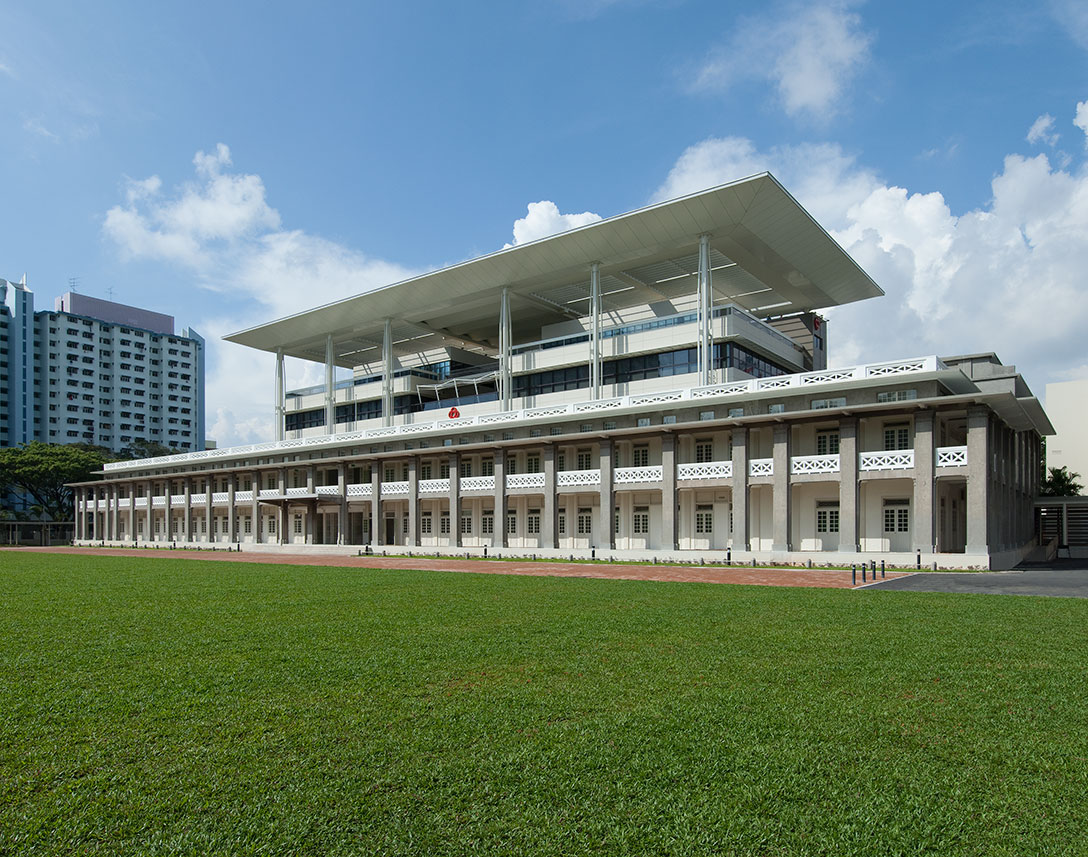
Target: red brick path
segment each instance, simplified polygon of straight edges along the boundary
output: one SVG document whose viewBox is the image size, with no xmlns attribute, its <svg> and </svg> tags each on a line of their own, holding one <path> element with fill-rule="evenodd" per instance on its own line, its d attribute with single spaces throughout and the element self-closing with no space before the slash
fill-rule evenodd
<svg viewBox="0 0 1088 857">
<path fill-rule="evenodd" d="M 60 546 L 46 547 L 9 548 L 13 552 L 20 551 L 162 559 L 179 559 L 360 568 L 430 570 L 436 571 L 639 580 L 670 582 L 700 582 L 775 586 L 852 588 L 851 571 L 838 571 L 774 568 L 710 567 L 627 564 L 581 563 L 454 559 L 450 558 L 350 556 L 313 554 L 245 553 L 218 551 L 179 551 L 144 549 L 87 548 Z M 887 571 L 887 579 L 909 576 L 911 571 Z M 861 585 L 860 571 L 857 582 Z"/>
</svg>

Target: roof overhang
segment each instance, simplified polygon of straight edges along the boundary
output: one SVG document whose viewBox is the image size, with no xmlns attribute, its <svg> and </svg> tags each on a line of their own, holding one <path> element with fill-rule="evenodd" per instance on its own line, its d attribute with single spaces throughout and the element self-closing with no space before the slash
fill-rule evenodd
<svg viewBox="0 0 1088 857">
<path fill-rule="evenodd" d="M 737 304 L 760 317 L 831 307 L 882 295 L 882 290 L 768 172 L 661 203 L 444 268 L 226 336 L 225 340 L 318 363 L 326 360 L 326 338 L 331 334 L 336 364 L 348 368 L 374 361 L 380 353 L 385 319 L 392 319 L 394 352 L 404 355 L 452 345 L 492 356 L 497 349 L 501 289 L 509 289 L 515 342 L 538 339 L 542 326 L 588 314 L 590 263 L 600 263 L 602 306 L 604 313 L 694 294 L 696 287 L 699 237 L 709 234 L 714 302 Z"/>
</svg>

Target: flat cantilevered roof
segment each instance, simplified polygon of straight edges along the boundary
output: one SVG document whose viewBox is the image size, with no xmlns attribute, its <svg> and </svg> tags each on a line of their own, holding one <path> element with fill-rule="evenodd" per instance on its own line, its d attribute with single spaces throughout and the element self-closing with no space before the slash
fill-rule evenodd
<svg viewBox="0 0 1088 857">
<path fill-rule="evenodd" d="M 489 355 L 497 354 L 501 291 L 509 290 L 514 343 L 539 339 L 541 326 L 588 315 L 591 262 L 600 263 L 602 313 L 693 295 L 697 287 L 699 236 L 709 234 L 714 303 L 736 303 L 761 318 L 819 309 L 884 295 L 882 290 L 768 172 L 707 190 L 653 205 L 392 284 L 229 335 L 224 339 L 273 353 L 282 348 L 285 355 L 324 363 L 327 337 L 332 335 L 336 365 L 349 368 L 379 359 L 386 318 L 392 320 L 394 352 L 406 356 L 450 344 Z"/>
</svg>

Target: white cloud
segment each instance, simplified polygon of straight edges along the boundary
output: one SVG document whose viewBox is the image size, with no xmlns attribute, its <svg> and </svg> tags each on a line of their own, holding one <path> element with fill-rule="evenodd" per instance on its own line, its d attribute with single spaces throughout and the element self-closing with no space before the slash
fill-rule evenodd
<svg viewBox="0 0 1088 857">
<path fill-rule="evenodd" d="M 784 109 L 791 115 L 806 114 L 821 120 L 841 110 L 848 86 L 868 61 L 872 35 L 863 30 L 860 16 L 849 9 L 851 4 L 843 2 L 825 2 L 813 5 L 776 6 L 761 16 L 743 19 L 725 45 L 711 54 L 697 74 L 693 86 L 697 89 L 727 89 L 746 79 L 763 79 L 773 84 Z"/>
<path fill-rule="evenodd" d="M 1088 6 L 1081 0 L 1051 0 L 1050 5 L 1051 11 L 1058 23 L 1064 27 L 1070 37 L 1083 48 L 1088 49 Z"/>
<path fill-rule="evenodd" d="M 1085 145 L 1088 147 L 1088 101 L 1083 102 L 1077 102 L 1075 114 L 1074 125 L 1079 128 L 1085 133 L 1086 137 Z"/>
<path fill-rule="evenodd" d="M 1083 363 L 1082 333 L 1088 323 L 1088 292 L 1082 274 L 1088 267 L 1088 170 L 1083 163 L 1070 171 L 1053 165 L 1046 156 L 1009 155 L 992 183 L 992 200 L 983 206 L 955 215 L 940 192 L 920 193 L 885 184 L 878 175 L 832 144 L 810 144 L 759 151 L 748 139 L 710 139 L 684 151 L 655 197 L 666 198 L 769 169 L 887 292 L 887 297 L 832 309 L 831 353 L 838 365 L 927 353 L 951 354 L 994 350 L 1004 359 L 1018 364 L 1037 393 L 1069 366 Z"/>
<path fill-rule="evenodd" d="M 233 172 L 230 148 L 220 143 L 212 153 L 198 152 L 193 160 L 195 178 L 166 193 L 158 176 L 125 182 L 124 202 L 108 210 L 102 231 L 126 259 L 154 260 L 174 266 L 195 277 L 196 286 L 222 294 L 234 306 L 241 304 L 244 310 L 224 317 L 221 310 L 191 321 L 208 343 L 206 401 L 208 435 L 224 445 L 269 440 L 273 432 L 271 355 L 221 341 L 224 334 L 410 277 L 415 271 L 371 257 L 301 230 L 283 230 L 279 213 L 268 204 L 260 176 Z M 323 367 L 289 360 L 288 386 L 309 385 L 323 380 Z"/>
<path fill-rule="evenodd" d="M 4 62 L 0 61 L 0 73 L 5 74 L 11 77 L 15 77 L 15 74 L 11 67 Z"/>
<path fill-rule="evenodd" d="M 1049 114 L 1043 114 L 1037 118 L 1028 131 L 1026 138 L 1027 142 L 1033 144 L 1044 143 L 1048 146 L 1052 147 L 1056 145 L 1061 136 L 1054 129 L 1054 117 Z"/>
<path fill-rule="evenodd" d="M 40 118 L 36 117 L 32 117 L 24 120 L 23 125 L 24 130 L 37 136 L 53 142 L 60 142 L 60 136 L 56 133 L 45 127 Z"/>
<path fill-rule="evenodd" d="M 527 243 L 601 220 L 600 215 L 589 211 L 576 214 L 561 214 L 556 203 L 546 200 L 528 203 L 526 216 L 515 221 L 513 228 L 514 242 L 503 246 L 509 247 Z"/>
</svg>

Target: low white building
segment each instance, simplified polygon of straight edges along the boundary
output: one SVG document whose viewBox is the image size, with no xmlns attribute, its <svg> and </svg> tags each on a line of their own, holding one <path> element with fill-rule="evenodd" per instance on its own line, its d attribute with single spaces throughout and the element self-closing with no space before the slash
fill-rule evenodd
<svg viewBox="0 0 1088 857">
<path fill-rule="evenodd" d="M 896 564 L 1003 567 L 1016 563 L 1034 542 L 1032 507 L 1040 471 L 1041 437 L 1053 428 L 1019 375 L 990 354 L 949 357 L 924 356 L 854 367 L 827 368 L 828 329 L 818 310 L 881 295 L 880 289 L 768 173 L 502 251 L 229 336 L 229 340 L 277 353 L 276 442 L 109 465 L 103 482 L 78 487 L 79 540 L 243 544 L 259 549 L 324 545 L 326 550 L 384 549 L 632 557 L 702 556 L 708 559 L 844 562 L 881 558 Z M 283 391 L 284 356 L 324 362 L 327 383 L 318 389 Z M 335 383 L 336 368 L 351 369 L 352 378 Z"/>
</svg>

